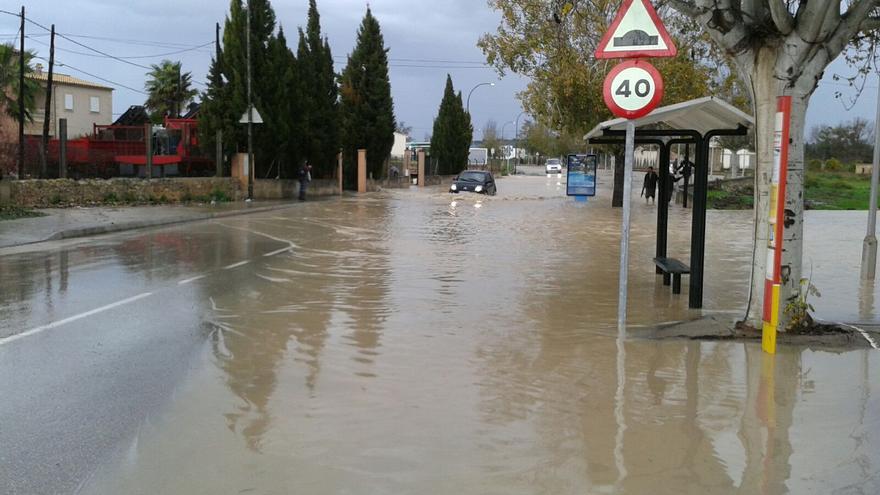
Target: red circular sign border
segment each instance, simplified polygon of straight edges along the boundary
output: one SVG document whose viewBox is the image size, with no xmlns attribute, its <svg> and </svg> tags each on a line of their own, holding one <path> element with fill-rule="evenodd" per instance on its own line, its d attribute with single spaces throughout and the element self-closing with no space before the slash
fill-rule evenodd
<svg viewBox="0 0 880 495">
<path fill-rule="evenodd" d="M 613 68 L 606 77 L 603 88 L 603 94 L 606 105 L 615 116 L 628 119 L 637 119 L 646 115 L 656 108 L 662 99 L 664 90 L 664 85 L 662 77 L 658 70 L 651 64 L 645 60 L 637 59 L 624 61 Z M 611 91 L 612 91 L 611 85 L 615 77 L 623 70 L 634 67 L 638 67 L 648 72 L 654 80 L 655 88 L 655 94 L 645 107 L 633 111 L 624 109 L 615 103 L 612 97 Z"/>
</svg>

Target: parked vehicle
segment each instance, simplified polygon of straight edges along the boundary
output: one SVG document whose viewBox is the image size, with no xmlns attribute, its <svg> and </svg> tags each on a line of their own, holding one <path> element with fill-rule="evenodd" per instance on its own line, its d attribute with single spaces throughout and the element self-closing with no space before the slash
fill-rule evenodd
<svg viewBox="0 0 880 495">
<path fill-rule="evenodd" d="M 551 158 L 547 160 L 545 166 L 546 174 L 558 174 L 562 173 L 562 164 L 560 159 L 555 158 Z"/>
<path fill-rule="evenodd" d="M 497 187 L 494 178 L 490 172 L 482 171 L 465 171 L 453 180 L 453 184 L 450 187 L 450 192 L 456 194 L 460 192 L 472 192 L 494 196 L 497 191 Z"/>
</svg>

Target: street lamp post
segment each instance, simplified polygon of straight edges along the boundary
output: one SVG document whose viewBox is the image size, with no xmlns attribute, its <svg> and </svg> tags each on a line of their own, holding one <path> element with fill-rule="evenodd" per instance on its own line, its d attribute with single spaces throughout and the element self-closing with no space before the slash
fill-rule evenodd
<svg viewBox="0 0 880 495">
<path fill-rule="evenodd" d="M 476 89 L 482 86 L 495 86 L 495 82 L 485 82 L 477 85 L 473 88 L 471 90 L 468 95 L 466 108 L 468 115 L 469 113 L 469 104 L 471 96 Z"/>
<path fill-rule="evenodd" d="M 520 147 L 519 130 L 520 132 L 519 124 L 519 120 L 522 115 L 526 114 L 526 111 L 522 111 L 516 118 L 515 129 L 515 134 L 516 144 L 514 162 L 515 160 L 514 176 L 518 169 L 518 152 Z"/>
<path fill-rule="evenodd" d="M 513 125 L 514 123 L 513 121 L 509 121 L 504 123 L 502 127 L 501 139 L 503 146 L 505 142 L 504 136 L 505 130 L 507 125 Z M 509 172 L 509 160 L 510 162 L 509 152 L 505 152 L 506 166 L 506 168 Z"/>
<path fill-rule="evenodd" d="M 880 124 L 880 91 L 878 91 L 877 114 L 875 122 L 875 142 L 872 166 L 871 192 L 869 204 L 869 217 L 867 233 L 863 243 L 863 249 L 861 265 L 861 280 L 874 280 L 876 275 L 877 253 L 876 222 L 878 203 L 877 195 L 878 191 L 878 181 L 880 181 L 880 129 L 877 124 Z"/>
</svg>

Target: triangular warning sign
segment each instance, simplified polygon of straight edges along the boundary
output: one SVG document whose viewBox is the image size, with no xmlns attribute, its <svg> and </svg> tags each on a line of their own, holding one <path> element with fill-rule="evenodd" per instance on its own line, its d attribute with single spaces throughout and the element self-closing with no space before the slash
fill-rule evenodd
<svg viewBox="0 0 880 495">
<path fill-rule="evenodd" d="M 674 57 L 677 52 L 676 48 L 663 24 L 649 0 L 624 0 L 614 20 L 598 46 L 594 56 L 601 59 L 616 58 L 661 57 Z"/>
<path fill-rule="evenodd" d="M 260 114 L 257 110 L 255 106 L 251 105 L 250 107 L 252 110 L 252 116 L 253 120 L 251 122 L 250 118 L 251 116 L 248 110 L 245 111 L 239 123 L 244 124 L 250 123 L 257 124 L 264 124 L 263 120 Z"/>
</svg>

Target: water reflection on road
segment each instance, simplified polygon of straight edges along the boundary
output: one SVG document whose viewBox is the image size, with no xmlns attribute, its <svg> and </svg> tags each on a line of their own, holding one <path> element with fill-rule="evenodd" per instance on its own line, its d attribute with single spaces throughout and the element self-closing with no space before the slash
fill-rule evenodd
<svg viewBox="0 0 880 495">
<path fill-rule="evenodd" d="M 784 493 L 879 493 L 880 485 L 880 402 L 876 381 L 880 353 L 864 351 L 835 354 L 785 347 L 774 361 L 766 359 L 757 345 L 629 340 L 624 345 L 626 386 L 617 402 L 616 306 L 619 212 L 608 209 L 608 192 L 582 206 L 564 198 L 557 178 L 502 179 L 495 198 L 410 190 L 333 202 L 319 202 L 277 213 L 219 222 L 232 235 L 263 235 L 296 243 L 295 251 L 260 260 L 234 278 L 198 281 L 211 330 L 209 342 L 194 371 L 165 412 L 141 429 L 122 458 L 101 468 L 84 489 L 85 493 Z M 706 285 L 706 312 L 733 317 L 743 312 L 751 250 L 750 214 L 711 212 Z M 685 296 L 673 296 L 653 274 L 654 208 L 639 203 L 635 210 L 629 310 L 632 328 L 693 317 Z M 818 306 L 834 316 L 875 319 L 866 288 L 849 302 L 832 295 Z M 670 223 L 670 254 L 687 259 L 690 216 L 675 206 Z M 824 274 L 826 248 L 812 255 L 818 285 L 837 276 Z M 836 217 L 828 223 L 821 228 L 845 229 Z"/>
</svg>

